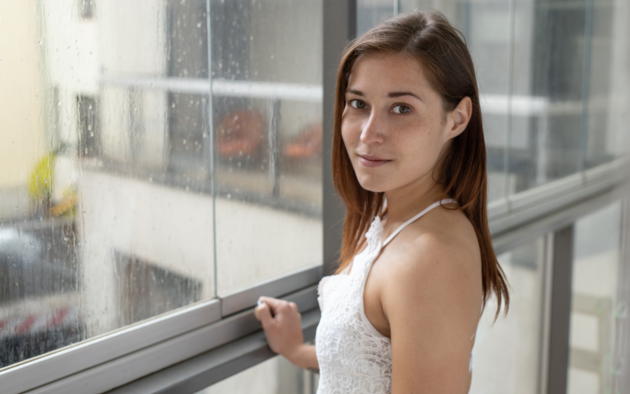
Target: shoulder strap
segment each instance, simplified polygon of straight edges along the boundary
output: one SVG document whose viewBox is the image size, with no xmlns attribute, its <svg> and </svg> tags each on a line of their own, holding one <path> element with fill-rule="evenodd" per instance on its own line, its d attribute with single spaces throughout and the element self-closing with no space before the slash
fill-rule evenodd
<svg viewBox="0 0 630 394">
<path fill-rule="evenodd" d="M 452 202 L 456 204 L 456 200 L 448 198 L 447 199 L 443 199 L 435 202 L 430 205 L 417 214 L 406 221 L 402 224 L 391 234 L 387 238 L 383 243 L 381 247 L 385 247 L 394 237 L 408 225 L 421 217 L 432 209 L 443 204 Z"/>
</svg>

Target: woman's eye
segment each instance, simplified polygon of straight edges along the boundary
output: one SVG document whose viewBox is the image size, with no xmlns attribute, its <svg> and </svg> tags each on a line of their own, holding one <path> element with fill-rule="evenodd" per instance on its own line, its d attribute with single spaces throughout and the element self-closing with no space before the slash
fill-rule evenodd
<svg viewBox="0 0 630 394">
<path fill-rule="evenodd" d="M 352 99 L 348 101 L 348 104 L 353 108 L 357 109 L 361 109 L 365 108 L 365 104 L 363 101 L 356 99 Z"/>
<path fill-rule="evenodd" d="M 393 108 L 393 112 L 397 114 L 402 114 L 411 112 L 411 108 L 407 105 L 403 104 L 396 104 Z"/>
</svg>

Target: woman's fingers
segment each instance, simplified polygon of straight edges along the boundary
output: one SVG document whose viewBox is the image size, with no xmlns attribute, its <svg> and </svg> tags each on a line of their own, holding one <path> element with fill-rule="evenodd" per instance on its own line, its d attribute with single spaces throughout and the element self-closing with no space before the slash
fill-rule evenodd
<svg viewBox="0 0 630 394">
<path fill-rule="evenodd" d="M 271 310 L 272 316 L 274 316 L 281 312 L 285 310 L 289 310 L 298 311 L 298 308 L 296 303 L 274 298 L 270 297 L 261 296 L 259 299 L 259 303 L 264 303 L 268 305 Z"/>
<path fill-rule="evenodd" d="M 269 306 L 265 303 L 261 303 L 260 305 L 255 308 L 255 314 L 256 318 L 260 321 L 263 327 L 267 327 L 268 325 L 272 323 L 273 319 Z"/>
<path fill-rule="evenodd" d="M 270 306 L 273 311 L 280 309 L 280 308 L 286 301 L 283 300 L 270 297 L 261 296 L 257 301 L 262 302 Z"/>
<path fill-rule="evenodd" d="M 269 297 L 259 297 L 258 305 L 254 310 L 255 317 L 260 321 L 265 334 L 269 347 L 275 352 L 286 356 L 291 354 L 300 345 L 304 342 L 301 324 L 301 317 L 298 307 L 296 303 Z"/>
</svg>

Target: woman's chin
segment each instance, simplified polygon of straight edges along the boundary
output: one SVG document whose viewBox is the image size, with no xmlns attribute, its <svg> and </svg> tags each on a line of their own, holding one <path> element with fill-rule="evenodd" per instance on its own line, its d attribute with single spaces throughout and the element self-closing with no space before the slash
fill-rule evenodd
<svg viewBox="0 0 630 394">
<path fill-rule="evenodd" d="M 377 182 L 376 180 L 370 179 L 371 180 L 363 179 L 359 179 L 359 183 L 363 189 L 375 193 L 384 192 L 388 190 L 385 183 L 383 182 Z"/>
</svg>

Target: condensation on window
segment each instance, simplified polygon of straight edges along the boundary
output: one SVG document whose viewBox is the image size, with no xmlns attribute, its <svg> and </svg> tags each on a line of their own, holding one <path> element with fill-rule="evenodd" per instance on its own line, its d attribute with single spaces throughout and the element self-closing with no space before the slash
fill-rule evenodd
<svg viewBox="0 0 630 394">
<path fill-rule="evenodd" d="M 322 264 L 321 187 L 322 147 L 322 2 L 309 0 L 262 2 L 253 0 L 221 1 L 191 0 L 96 1 L 63 0 L 2 3 L 2 31 L 15 37 L 11 45 L 0 44 L 1 115 L 0 120 L 0 306 L 0 368 L 11 366 L 51 351 L 197 303 Z"/>
</svg>

